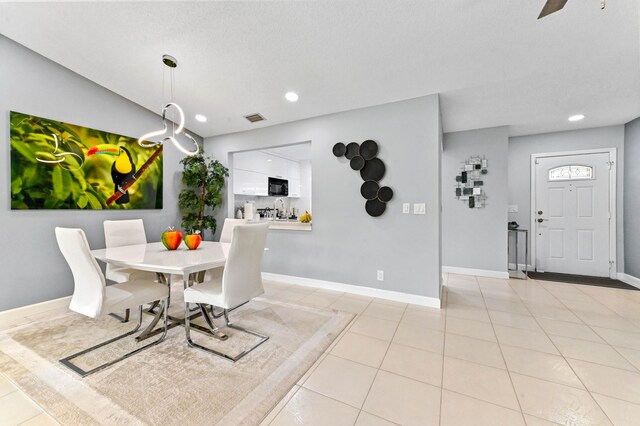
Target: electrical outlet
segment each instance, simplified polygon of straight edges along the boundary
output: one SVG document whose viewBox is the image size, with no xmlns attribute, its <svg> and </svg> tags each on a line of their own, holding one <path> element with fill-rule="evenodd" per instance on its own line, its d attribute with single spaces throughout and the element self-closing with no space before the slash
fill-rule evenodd
<svg viewBox="0 0 640 426">
<path fill-rule="evenodd" d="M 377 280 L 380 281 L 384 281 L 384 274 L 383 270 L 378 270 L 377 273 Z"/>
<path fill-rule="evenodd" d="M 426 207 L 425 203 L 414 203 L 413 206 L 413 214 L 416 215 L 422 215 L 426 214 Z"/>
<path fill-rule="evenodd" d="M 403 208 L 402 213 L 405 214 L 410 214 L 410 203 L 403 203 L 402 208 Z"/>
</svg>

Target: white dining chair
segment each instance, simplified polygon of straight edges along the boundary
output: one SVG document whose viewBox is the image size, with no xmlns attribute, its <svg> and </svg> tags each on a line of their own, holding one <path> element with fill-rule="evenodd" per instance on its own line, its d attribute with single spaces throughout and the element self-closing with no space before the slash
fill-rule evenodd
<svg viewBox="0 0 640 426">
<path fill-rule="evenodd" d="M 243 224 L 234 226 L 233 236 L 222 275 L 184 289 L 185 311 L 185 327 L 186 339 L 190 347 L 197 348 L 235 362 L 268 340 L 268 336 L 231 324 L 228 313 L 247 303 L 256 297 L 264 293 L 261 274 L 261 265 L 269 224 Z M 208 305 L 223 309 L 214 319 L 224 315 L 226 326 L 259 337 L 259 339 L 254 345 L 235 356 L 230 355 L 201 345 L 193 342 L 190 336 L 190 306 L 191 304 Z M 220 338 L 220 333 L 218 328 L 214 326 L 209 332 L 215 337 Z"/>
<path fill-rule="evenodd" d="M 84 377 L 118 362 L 159 343 L 166 337 L 167 329 L 167 305 L 169 294 L 169 287 L 152 280 L 137 279 L 133 281 L 126 281 L 106 287 L 105 278 L 96 260 L 91 254 L 86 235 L 82 229 L 65 228 L 55 227 L 55 233 L 58 245 L 73 274 L 74 284 L 74 290 L 69 308 L 73 311 L 91 318 L 97 318 L 113 311 L 138 307 L 140 316 L 137 326 L 131 331 L 59 360 L 62 364 Z M 161 315 L 164 319 L 164 326 L 160 338 L 110 361 L 104 363 L 89 370 L 85 370 L 72 363 L 73 359 L 138 332 L 142 324 L 142 304 L 160 301 L 161 308 L 151 322 L 137 338 L 147 336 L 160 320 Z"/>
<path fill-rule="evenodd" d="M 110 248 L 131 245 L 146 244 L 147 240 L 142 219 L 133 219 L 131 220 L 105 220 L 103 223 L 106 248 Z M 152 272 L 140 271 L 107 263 L 105 274 L 106 279 L 118 283 L 129 281 L 134 278 L 141 279 L 156 279 L 156 274 Z M 129 321 L 130 311 L 126 309 L 124 317 L 112 312 L 112 316 L 123 322 Z"/>
<path fill-rule="evenodd" d="M 225 218 L 222 229 L 219 242 L 224 243 L 231 243 L 235 226 L 242 224 L 246 224 L 248 222 L 243 219 Z"/>
</svg>

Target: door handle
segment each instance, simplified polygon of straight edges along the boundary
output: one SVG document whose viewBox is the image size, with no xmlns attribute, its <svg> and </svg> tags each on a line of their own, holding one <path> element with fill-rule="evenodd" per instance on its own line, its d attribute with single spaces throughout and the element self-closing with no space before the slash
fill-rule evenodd
<svg viewBox="0 0 640 426">
<path fill-rule="evenodd" d="M 538 218 L 537 221 L 538 223 L 542 223 L 544 221 L 548 221 L 548 219 Z"/>
</svg>

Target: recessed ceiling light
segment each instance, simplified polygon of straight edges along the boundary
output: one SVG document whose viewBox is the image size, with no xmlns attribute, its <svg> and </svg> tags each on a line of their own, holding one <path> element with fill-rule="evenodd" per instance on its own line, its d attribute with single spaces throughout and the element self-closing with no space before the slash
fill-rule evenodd
<svg viewBox="0 0 640 426">
<path fill-rule="evenodd" d="M 207 121 L 207 117 L 203 116 L 205 115 L 197 114 L 195 117 L 196 120 L 200 122 L 205 122 Z"/>
<path fill-rule="evenodd" d="M 298 101 L 299 97 L 297 93 L 293 92 L 287 92 L 285 95 L 285 97 L 288 101 L 293 102 L 294 102 Z"/>
<path fill-rule="evenodd" d="M 578 114 L 571 116 L 567 119 L 572 122 L 579 121 L 585 118 L 586 117 L 582 114 Z"/>
</svg>

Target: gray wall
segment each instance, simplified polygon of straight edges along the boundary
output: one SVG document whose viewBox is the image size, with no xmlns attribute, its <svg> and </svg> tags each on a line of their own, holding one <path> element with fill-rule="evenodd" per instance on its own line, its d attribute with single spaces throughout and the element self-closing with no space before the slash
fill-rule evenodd
<svg viewBox="0 0 640 426">
<path fill-rule="evenodd" d="M 444 134 L 444 149 L 442 157 L 442 234 L 443 253 L 442 257 L 444 266 L 487 270 L 507 273 L 507 183 L 508 129 L 504 127 L 493 128 Z M 455 176 L 459 174 L 464 163 L 471 156 L 487 157 L 488 163 L 488 175 L 483 175 L 484 189 L 487 196 L 485 208 L 470 209 L 466 203 L 455 198 Z"/>
<path fill-rule="evenodd" d="M 230 152 L 312 141 L 312 180 L 313 230 L 308 232 L 270 230 L 267 243 L 270 250 L 265 256 L 265 270 L 269 272 L 390 290 L 430 297 L 438 298 L 440 293 L 440 166 L 439 101 L 436 95 L 334 114 L 255 130 L 204 139 L 206 151 L 224 163 L 228 162 Z M 381 182 L 394 190 L 394 197 L 381 217 L 371 218 L 364 210 L 365 200 L 360 196 L 361 177 L 351 169 L 346 159 L 333 157 L 332 146 L 338 142 L 360 141 L 375 139 L 380 146 L 379 157 L 386 163 L 386 174 Z M 416 203 L 425 202 L 427 207 L 427 215 L 402 215 L 402 202 Z M 384 270 L 385 281 L 376 281 L 376 270 Z"/>
<path fill-rule="evenodd" d="M 638 217 L 640 210 L 640 175 L 637 171 L 640 163 L 640 118 L 639 118 L 625 125 L 625 150 L 624 161 L 625 165 L 624 180 L 624 207 L 625 229 L 625 264 L 624 273 L 640 279 L 640 220 Z"/>
<path fill-rule="evenodd" d="M 509 205 L 518 205 L 519 213 L 509 213 L 509 221 L 517 221 L 522 228 L 530 229 L 530 162 L 531 154 L 606 148 L 617 148 L 617 253 L 618 261 L 617 272 L 624 272 L 624 260 L 623 203 L 625 196 L 624 185 L 624 166 L 623 161 L 625 157 L 624 136 L 624 125 L 597 128 L 509 138 L 509 172 L 508 176 L 509 188 Z"/>
<path fill-rule="evenodd" d="M 176 199 L 181 177 L 180 154 L 172 145 L 164 148 L 164 206 L 163 210 L 107 211 L 42 210 L 27 211 L 10 210 L 10 145 L 9 112 L 12 110 L 129 136 L 137 136 L 157 127 L 161 122 L 157 115 L 72 72 L 0 35 L 0 125 L 3 151 L 0 178 L 1 197 L 0 204 L 0 223 L 5 244 L 0 247 L 4 278 L 0 281 L 0 311 L 70 295 L 73 290 L 72 275 L 56 244 L 54 230 L 55 226 L 83 228 L 92 248 L 104 247 L 103 219 L 120 219 L 143 218 L 149 241 L 158 241 L 161 233 L 168 225 L 181 225 Z"/>
</svg>

